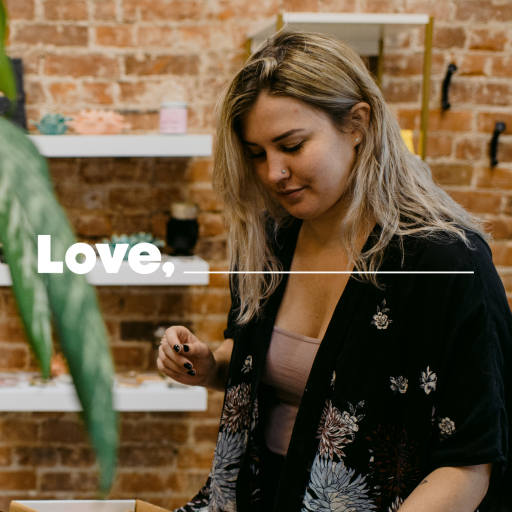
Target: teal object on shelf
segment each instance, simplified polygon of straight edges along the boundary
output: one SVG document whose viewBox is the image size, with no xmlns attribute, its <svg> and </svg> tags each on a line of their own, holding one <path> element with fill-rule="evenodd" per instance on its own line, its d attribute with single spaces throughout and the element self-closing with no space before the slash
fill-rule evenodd
<svg viewBox="0 0 512 512">
<path fill-rule="evenodd" d="M 44 116 L 39 122 L 29 121 L 37 127 L 41 134 L 46 135 L 63 135 L 67 131 L 68 127 L 66 123 L 74 118 L 69 117 L 59 114 L 49 113 Z"/>
<path fill-rule="evenodd" d="M 128 261 L 128 255 L 132 247 L 140 243 L 151 243 L 157 247 L 161 247 L 165 246 L 165 242 L 162 240 L 154 238 L 150 233 L 139 232 L 138 234 L 130 235 L 123 234 L 119 236 L 113 235 L 110 240 L 106 238 L 103 239 L 103 243 L 109 244 L 111 253 L 113 256 L 116 244 L 127 244 L 129 245 L 128 249 L 125 254 L 123 259 Z"/>
</svg>

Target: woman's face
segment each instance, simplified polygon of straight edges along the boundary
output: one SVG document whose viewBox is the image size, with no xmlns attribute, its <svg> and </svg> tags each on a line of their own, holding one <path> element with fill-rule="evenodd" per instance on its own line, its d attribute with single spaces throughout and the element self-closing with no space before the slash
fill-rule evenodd
<svg viewBox="0 0 512 512">
<path fill-rule="evenodd" d="M 330 119 L 322 112 L 303 104 L 294 98 L 270 96 L 262 92 L 253 108 L 242 120 L 242 135 L 257 176 L 268 193 L 285 208 L 292 216 L 303 219 L 311 219 L 343 212 L 344 205 L 342 200 L 355 159 L 356 153 L 355 149 L 361 136 L 359 132 L 342 133 L 334 127 Z M 369 106 L 365 103 L 359 103 L 352 110 L 359 108 L 369 113 Z"/>
</svg>

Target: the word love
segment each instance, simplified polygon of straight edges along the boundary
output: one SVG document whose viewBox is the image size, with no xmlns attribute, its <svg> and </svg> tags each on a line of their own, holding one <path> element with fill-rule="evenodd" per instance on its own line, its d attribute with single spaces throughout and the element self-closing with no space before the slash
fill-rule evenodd
<svg viewBox="0 0 512 512">
<path fill-rule="evenodd" d="M 139 243 L 132 247 L 128 254 L 128 264 L 133 271 L 139 274 L 151 274 L 159 268 L 162 256 L 158 247 L 149 243 Z M 65 255 L 66 266 L 73 272 L 77 274 L 85 274 L 91 271 L 97 263 L 97 257 L 95 251 L 90 245 L 83 243 L 77 243 L 69 247 Z M 107 273 L 118 273 L 130 244 L 116 244 L 112 255 L 109 244 L 95 244 L 101 261 Z M 63 261 L 51 261 L 51 235 L 38 235 L 38 273 L 63 273 Z M 167 278 L 171 276 L 174 270 L 174 263 L 167 262 L 161 267 Z M 79 262 L 76 257 L 80 254 L 84 256 L 83 261 Z"/>
</svg>

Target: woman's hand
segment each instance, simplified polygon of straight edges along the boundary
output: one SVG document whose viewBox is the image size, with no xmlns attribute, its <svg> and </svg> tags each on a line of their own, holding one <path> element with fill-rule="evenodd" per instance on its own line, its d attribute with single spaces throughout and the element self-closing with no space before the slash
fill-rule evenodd
<svg viewBox="0 0 512 512">
<path fill-rule="evenodd" d="M 182 326 L 173 326 L 166 330 L 159 349 L 159 356 L 157 360 L 157 366 L 160 372 L 183 384 L 210 387 L 211 383 L 215 380 L 217 373 L 217 362 L 214 355 L 211 350 L 186 328 Z"/>
</svg>

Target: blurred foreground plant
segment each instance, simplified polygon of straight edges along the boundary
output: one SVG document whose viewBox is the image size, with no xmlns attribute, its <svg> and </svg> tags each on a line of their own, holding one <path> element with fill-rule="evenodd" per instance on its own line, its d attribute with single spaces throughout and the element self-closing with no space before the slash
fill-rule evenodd
<svg viewBox="0 0 512 512">
<path fill-rule="evenodd" d="M 51 235 L 53 260 L 64 261 L 66 251 L 76 241 L 66 216 L 55 197 L 46 161 L 23 132 L 5 119 L 0 118 L 0 237 L 13 281 L 13 290 L 28 339 L 41 367 L 43 377 L 49 378 L 52 353 L 52 318 L 83 409 L 81 415 L 99 463 L 100 473 L 100 492 L 104 497 L 112 486 L 117 460 L 118 432 L 118 417 L 112 406 L 112 388 L 114 372 L 107 341 L 107 332 L 100 312 L 95 290 L 87 283 L 84 275 L 73 274 L 64 264 L 62 274 L 38 274 L 38 235 Z M 10 63 L 5 53 L 7 18 L 3 0 L 0 0 L 0 90 L 13 102 L 16 96 L 16 87 Z"/>
</svg>

